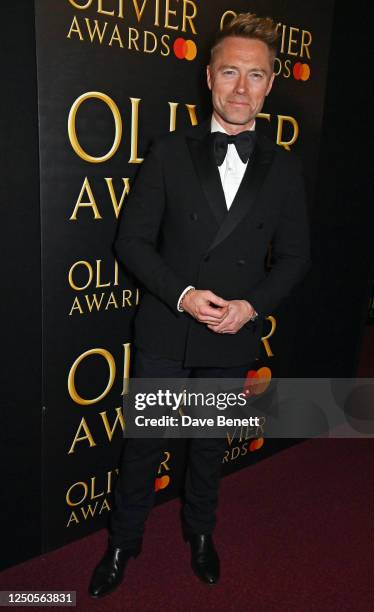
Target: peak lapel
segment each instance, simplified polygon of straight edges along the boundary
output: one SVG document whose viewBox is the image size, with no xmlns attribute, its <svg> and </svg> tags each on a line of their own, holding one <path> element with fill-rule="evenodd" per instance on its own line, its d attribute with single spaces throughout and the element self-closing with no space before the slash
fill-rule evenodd
<svg viewBox="0 0 374 612">
<path fill-rule="evenodd" d="M 192 158 L 196 173 L 199 179 L 205 196 L 218 225 L 221 225 L 228 213 L 218 168 L 214 158 L 213 149 L 210 138 L 210 122 L 202 125 L 198 133 L 186 137 L 187 144 Z"/>
<path fill-rule="evenodd" d="M 234 200 L 219 229 L 208 251 L 210 251 L 220 244 L 235 228 L 248 213 L 253 213 L 260 190 L 265 180 L 273 159 L 274 154 L 274 150 L 263 146 L 260 140 L 256 145 L 255 149 L 248 164 L 244 175 Z"/>
</svg>

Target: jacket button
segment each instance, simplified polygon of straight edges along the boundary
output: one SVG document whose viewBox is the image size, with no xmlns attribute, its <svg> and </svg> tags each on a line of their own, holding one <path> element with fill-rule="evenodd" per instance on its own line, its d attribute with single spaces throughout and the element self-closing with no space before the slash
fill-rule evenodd
<svg viewBox="0 0 374 612">
<path fill-rule="evenodd" d="M 262 222 L 258 224 L 257 229 L 262 229 L 264 224 L 262 223 L 264 222 Z"/>
<path fill-rule="evenodd" d="M 237 265 L 242 266 L 246 264 L 244 263 L 246 263 L 244 259 L 240 259 L 237 261 Z"/>
<path fill-rule="evenodd" d="M 205 255 L 207 256 L 204 256 L 203 260 L 204 262 L 208 262 L 210 259 L 210 255 Z"/>
<path fill-rule="evenodd" d="M 193 221 L 197 221 L 198 220 L 198 216 L 196 212 L 192 212 L 190 215 L 190 219 Z"/>
</svg>

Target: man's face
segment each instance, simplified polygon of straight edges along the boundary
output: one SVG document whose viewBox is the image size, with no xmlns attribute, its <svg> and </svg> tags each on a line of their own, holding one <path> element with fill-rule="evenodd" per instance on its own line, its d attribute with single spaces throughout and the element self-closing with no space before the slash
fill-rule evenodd
<svg viewBox="0 0 374 612">
<path fill-rule="evenodd" d="M 270 53 L 266 44 L 260 40 L 237 37 L 229 37 L 224 39 L 215 50 L 210 64 L 207 68 L 207 79 L 208 87 L 212 92 L 213 114 L 229 133 L 235 134 L 251 127 L 256 116 L 262 109 L 265 97 L 269 94 L 273 83 L 274 77 Z"/>
</svg>

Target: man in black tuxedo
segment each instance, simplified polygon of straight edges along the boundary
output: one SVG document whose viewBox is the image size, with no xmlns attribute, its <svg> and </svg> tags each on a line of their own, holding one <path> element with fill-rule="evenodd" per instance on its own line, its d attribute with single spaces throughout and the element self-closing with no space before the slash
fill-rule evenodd
<svg viewBox="0 0 374 612">
<path fill-rule="evenodd" d="M 304 275 L 309 265 L 309 241 L 307 215 L 301 166 L 298 160 L 255 131 L 255 119 L 272 87 L 278 35 L 273 20 L 242 13 L 218 34 L 213 44 L 206 82 L 212 93 L 213 115 L 208 121 L 183 133 L 171 133 L 155 142 L 141 168 L 122 217 L 115 245 L 117 255 L 145 288 L 135 321 L 133 376 L 137 378 L 184 378 L 189 376 L 205 378 L 244 377 L 258 355 L 263 321 Z M 119 585 L 128 558 L 139 555 L 146 518 L 153 504 L 155 479 L 161 455 L 163 439 L 128 439 L 126 443 L 115 496 L 116 505 L 112 515 L 108 550 L 94 572 L 89 589 L 92 596 L 101 598 Z M 184 533 L 191 546 L 192 569 L 203 582 L 216 583 L 219 577 L 219 559 L 213 541 L 221 466 L 225 440 L 220 439 L 194 439 L 190 441 L 183 516 Z M 271 241 L 273 264 L 269 272 L 265 267 L 266 252 Z"/>
</svg>

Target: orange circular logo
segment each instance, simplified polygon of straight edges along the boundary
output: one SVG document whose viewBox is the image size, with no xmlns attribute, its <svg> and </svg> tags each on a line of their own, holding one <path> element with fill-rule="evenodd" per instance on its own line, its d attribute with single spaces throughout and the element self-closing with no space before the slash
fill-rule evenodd
<svg viewBox="0 0 374 612">
<path fill-rule="evenodd" d="M 249 450 L 252 452 L 253 452 L 260 449 L 263 446 L 264 442 L 264 438 L 262 437 L 252 441 L 249 446 Z"/>
<path fill-rule="evenodd" d="M 272 377 L 272 373 L 269 367 L 261 367 L 257 370 L 249 370 L 247 373 L 245 382 L 244 387 L 244 392 L 247 396 L 254 395 L 259 395 L 265 391 L 268 387 L 271 381 Z"/>
<path fill-rule="evenodd" d="M 191 40 L 186 40 L 180 37 L 174 41 L 173 48 L 175 56 L 179 59 L 185 59 L 191 61 L 195 59 L 197 54 L 197 48 L 195 42 Z"/>
<path fill-rule="evenodd" d="M 166 488 L 169 484 L 170 480 L 170 478 L 168 475 L 164 475 L 164 476 L 156 478 L 155 481 L 155 487 L 154 487 L 156 492 L 159 490 Z"/>
<path fill-rule="evenodd" d="M 294 64 L 293 71 L 293 75 L 296 81 L 297 80 L 307 81 L 310 77 L 311 72 L 310 67 L 308 64 L 298 62 Z"/>
</svg>

